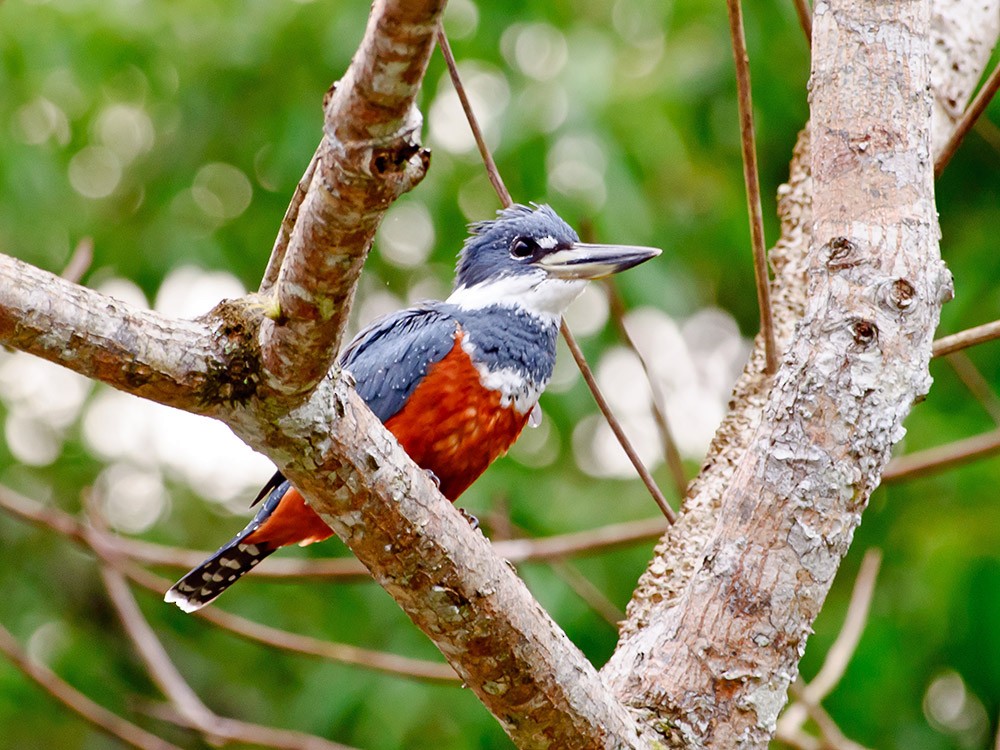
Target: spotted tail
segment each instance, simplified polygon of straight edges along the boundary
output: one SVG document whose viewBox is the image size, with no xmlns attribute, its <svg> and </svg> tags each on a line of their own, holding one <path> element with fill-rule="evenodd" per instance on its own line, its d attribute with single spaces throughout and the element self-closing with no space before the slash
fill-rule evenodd
<svg viewBox="0 0 1000 750">
<path fill-rule="evenodd" d="M 165 593 L 164 601 L 173 603 L 186 612 L 193 612 L 211 602 L 262 560 L 282 546 L 295 543 L 307 544 L 327 538 L 332 534 L 330 528 L 310 509 L 296 489 L 278 473 L 262 490 L 255 503 L 266 495 L 266 499 L 251 522 L 238 534 L 200 565 L 192 570 Z"/>
<path fill-rule="evenodd" d="M 169 589 L 163 598 L 166 602 L 173 603 L 186 612 L 193 612 L 210 603 L 241 577 L 255 567 L 258 563 L 277 549 L 264 543 L 252 544 L 242 543 L 238 536 L 197 567 L 192 570 Z"/>
</svg>

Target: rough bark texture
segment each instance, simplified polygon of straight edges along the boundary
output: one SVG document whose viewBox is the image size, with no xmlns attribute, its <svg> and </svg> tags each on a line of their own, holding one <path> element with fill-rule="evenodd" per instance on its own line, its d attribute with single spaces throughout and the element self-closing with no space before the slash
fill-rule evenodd
<svg viewBox="0 0 1000 750">
<path fill-rule="evenodd" d="M 884 4 L 868 0 L 838 0 L 816 4 L 813 31 L 811 159 L 813 211 L 806 308 L 745 452 L 721 430 L 713 461 L 727 461 L 720 472 L 710 463 L 692 498 L 698 556 L 655 559 L 632 603 L 619 647 L 603 673 L 624 701 L 648 715 L 664 734 L 696 747 L 763 747 L 768 743 L 809 632 L 893 444 L 903 433 L 901 422 L 916 397 L 928 390 L 930 346 L 941 303 L 951 294 L 950 277 L 938 258 L 930 144 L 929 4 L 921 2 Z M 793 171 L 792 190 L 781 201 L 786 239 L 790 220 L 803 220 L 802 205 L 789 201 L 799 181 Z M 761 413 L 754 408 L 728 426 L 740 432 Z M 778 275 L 802 272 L 791 264 L 777 267 Z M 672 576 L 677 561 L 688 575 Z M 788 321 L 780 316 L 782 332 L 787 335 Z M 670 534 L 680 544 L 683 529 Z"/>
<path fill-rule="evenodd" d="M 931 37 L 931 78 L 934 97 L 932 128 L 932 141 L 935 153 L 943 146 L 974 92 L 1000 33 L 1000 2 L 996 0 L 935 0 L 932 4 Z"/>
<path fill-rule="evenodd" d="M 193 412 L 215 414 L 219 403 L 239 399 L 247 393 L 247 384 L 254 381 L 257 357 L 240 346 L 233 348 L 227 346 L 239 327 L 239 318 L 215 315 L 204 321 L 178 321 L 122 302 L 77 285 L 8 256 L 0 255 L 0 339 L 5 345 L 34 354 L 131 393 Z"/>
<path fill-rule="evenodd" d="M 325 136 L 315 156 L 316 164 L 281 259 L 277 279 L 268 292 L 275 300 L 273 316 L 262 325 L 260 340 L 266 386 L 280 393 L 302 397 L 321 380 L 338 350 L 358 278 L 380 220 L 392 201 L 421 181 L 429 162 L 429 152 L 419 146 L 422 118 L 414 103 L 434 44 L 435 32 L 445 1 L 393 2 L 379 0 L 374 4 L 364 39 L 346 75 L 334 88 L 325 107 Z"/>
</svg>

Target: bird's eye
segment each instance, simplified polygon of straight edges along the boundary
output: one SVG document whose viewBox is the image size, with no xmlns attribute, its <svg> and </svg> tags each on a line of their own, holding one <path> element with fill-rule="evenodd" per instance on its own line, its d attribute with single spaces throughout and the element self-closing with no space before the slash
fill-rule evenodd
<svg viewBox="0 0 1000 750">
<path fill-rule="evenodd" d="M 529 238 L 517 237 L 513 241 L 510 247 L 510 254 L 513 259 L 523 260 L 532 257 L 537 249 L 536 243 Z"/>
</svg>

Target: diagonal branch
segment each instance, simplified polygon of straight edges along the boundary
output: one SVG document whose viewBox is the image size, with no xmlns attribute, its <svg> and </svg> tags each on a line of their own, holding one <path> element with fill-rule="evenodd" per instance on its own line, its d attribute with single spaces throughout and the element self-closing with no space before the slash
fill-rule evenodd
<svg viewBox="0 0 1000 750">
<path fill-rule="evenodd" d="M 304 404 L 271 422 L 236 412 L 229 421 L 235 432 L 253 446 L 263 449 L 291 438 L 302 451 L 290 455 L 273 451 L 280 467 L 420 629 L 432 639 L 462 679 L 497 718 L 517 745 L 533 744 L 542 730 L 553 748 L 640 747 L 638 730 L 629 714 L 608 691 L 592 666 L 537 603 L 507 563 L 494 553 L 488 541 L 442 497 L 430 478 L 416 467 L 355 392 L 339 379 L 325 379 Z"/>
<path fill-rule="evenodd" d="M 0 651 L 26 676 L 33 680 L 54 698 L 93 725 L 105 732 L 141 750 L 182 750 L 175 745 L 126 720 L 93 701 L 64 681 L 49 668 L 32 660 L 6 629 L 0 626 Z"/>
<path fill-rule="evenodd" d="M 93 536 L 101 534 L 64 511 L 25 497 L 0 484 L 0 508 L 21 518 L 52 530 L 79 544 L 90 547 L 97 543 L 105 545 L 117 555 L 145 565 L 159 565 L 186 570 L 193 568 L 209 556 L 211 551 L 178 548 L 110 534 L 95 540 Z M 667 525 L 662 517 L 610 524 L 580 531 L 535 538 L 503 539 L 491 542 L 494 553 L 512 563 L 561 559 L 576 555 L 598 553 L 654 539 L 661 536 Z M 270 557 L 255 570 L 254 578 L 336 578 L 342 581 L 371 581 L 371 575 L 355 557 L 321 558 L 300 558 Z"/>
<path fill-rule="evenodd" d="M 637 473 L 665 517 L 672 523 L 676 521 L 676 512 L 672 509 L 647 468 L 628 438 L 620 422 L 601 392 L 592 371 L 565 320 L 561 320 L 560 332 L 566 342 L 579 369 L 600 410 Z M 438 30 L 438 40 L 454 87 L 458 95 L 479 152 L 486 168 L 489 179 L 505 209 L 513 204 L 513 199 L 508 191 L 486 142 L 459 75 L 457 65 L 442 25 Z"/>
<path fill-rule="evenodd" d="M 943 470 L 958 464 L 993 455 L 1000 451 L 1000 429 L 920 451 L 896 457 L 887 467 L 882 478 L 884 483 L 900 481 L 921 476 Z"/>
<path fill-rule="evenodd" d="M 993 70 L 953 131 L 950 137 L 935 162 L 935 178 L 941 175 L 967 134 L 978 120 L 1000 88 L 1000 63 L 998 63 Z"/>
<path fill-rule="evenodd" d="M 991 322 L 967 329 L 951 335 L 941 337 L 934 342 L 933 353 L 935 357 L 947 355 L 961 350 L 1000 338 L 1000 321 L 991 321 Z"/>
<path fill-rule="evenodd" d="M 100 573 L 108 595 L 128 636 L 146 667 L 152 680 L 160 689 L 187 725 L 197 730 L 211 743 L 234 740 L 282 750 L 354 750 L 347 746 L 297 731 L 277 728 L 217 715 L 204 704 L 180 673 L 139 608 L 123 574 L 115 567 L 116 563 L 106 551 L 98 545 L 93 548 L 100 557 Z M 92 511 L 91 518 L 100 526 L 100 519 Z"/>
<path fill-rule="evenodd" d="M 786 277 L 799 286 L 804 312 L 757 424 L 750 420 L 736 436 L 725 423 L 713 448 L 743 439 L 746 449 L 730 455 L 711 454 L 706 472 L 692 485 L 694 493 L 711 492 L 685 508 L 711 520 L 692 528 L 677 528 L 677 535 L 696 540 L 697 556 L 676 561 L 662 546 L 633 599 L 619 646 L 603 673 L 619 695 L 650 715 L 670 714 L 676 735 L 693 744 L 710 742 L 713 747 L 765 747 L 812 622 L 820 608 L 868 496 L 877 483 L 902 419 L 915 398 L 927 389 L 931 336 L 940 306 L 950 292 L 949 278 L 937 255 L 937 231 L 930 163 L 929 8 L 922 4 L 883 4 L 860 0 L 818 2 L 814 19 L 810 175 L 813 201 L 811 226 L 803 230 L 803 204 L 783 204 L 783 237 L 792 230 L 812 233 L 808 274 Z M 782 253 L 775 264 L 777 280 L 804 269 Z M 732 472 L 717 496 L 719 468 Z M 843 59 L 864 59 L 864 65 L 841 66 Z M 871 205 L 871 190 L 881 195 L 879 206 Z M 795 184 L 782 198 L 794 198 Z"/>
<path fill-rule="evenodd" d="M 778 733 L 790 734 L 800 729 L 808 714 L 808 706 L 818 706 L 840 681 L 855 653 L 868 618 L 870 607 L 881 562 L 881 550 L 871 549 L 866 552 L 854 584 L 844 622 L 819 671 L 811 682 L 801 686 L 796 695 L 799 702 L 789 707 L 778 723 Z"/>
<path fill-rule="evenodd" d="M 752 244 L 754 271 L 760 317 L 761 334 L 765 344 L 766 373 L 772 374 L 777 370 L 778 356 L 771 305 L 760 191 L 759 171 L 757 162 L 749 63 L 740 0 L 727 0 L 731 38 L 736 71 L 737 99 L 740 121 L 743 167 Z"/>
<path fill-rule="evenodd" d="M 262 284 L 272 297 L 270 318 L 262 324 L 260 343 L 267 386 L 298 401 L 322 379 L 338 350 L 357 282 L 375 232 L 390 202 L 419 183 L 429 165 L 429 152 L 418 144 L 422 119 L 414 104 L 434 43 L 434 34 L 445 0 L 378 0 L 373 6 L 365 36 L 344 78 L 336 84 L 325 105 L 325 135 L 314 158 L 317 163 L 298 206 L 294 199 L 288 215 L 295 214 L 293 229 L 279 233 L 275 256 Z M 281 267 L 271 284 L 278 255 Z"/>
</svg>

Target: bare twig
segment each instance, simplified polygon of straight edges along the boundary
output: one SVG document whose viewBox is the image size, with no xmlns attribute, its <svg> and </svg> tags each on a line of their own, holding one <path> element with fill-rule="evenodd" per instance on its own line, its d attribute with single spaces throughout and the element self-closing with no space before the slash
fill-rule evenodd
<svg viewBox="0 0 1000 750">
<path fill-rule="evenodd" d="M 180 674 L 141 612 L 124 578 L 107 560 L 103 560 L 99 570 L 109 598 L 118 614 L 128 636 L 138 651 L 153 681 L 181 714 L 185 716 L 212 739 L 217 736 L 207 731 L 215 722 L 215 716 L 200 699 Z"/>
<path fill-rule="evenodd" d="M 269 314 L 260 327 L 261 387 L 290 404 L 301 404 L 326 373 L 339 348 L 356 287 L 373 236 L 390 203 L 421 181 L 429 163 L 429 152 L 419 144 L 420 119 L 415 103 L 434 43 L 434 34 L 445 0 L 390 0 L 373 4 L 365 34 L 348 70 L 324 102 L 324 137 L 317 150 L 315 174 L 297 208 L 291 207 L 296 219 L 286 241 L 279 232 L 280 270 L 269 269 L 263 283 L 269 287 Z"/>
<path fill-rule="evenodd" d="M 812 14 L 809 6 L 807 0 L 793 0 L 793 4 L 808 45 L 811 46 L 812 28 Z"/>
<path fill-rule="evenodd" d="M 957 464 L 966 462 L 992 455 L 1000 451 L 1000 429 L 943 445 L 894 458 L 888 465 L 882 476 L 882 482 L 886 483 L 908 479 L 943 470 Z"/>
<path fill-rule="evenodd" d="M 554 573 L 597 614 L 614 627 L 624 618 L 624 613 L 595 585 L 572 564 L 562 559 L 555 559 L 550 562 L 550 566 Z M 507 498 L 503 495 L 494 502 L 495 511 L 490 514 L 489 522 L 493 532 L 492 536 L 503 540 L 523 537 L 525 531 L 511 520 Z"/>
<path fill-rule="evenodd" d="M 823 740 L 823 746 L 831 750 L 867 750 L 863 746 L 846 737 L 833 719 L 819 704 L 809 702 L 803 698 L 803 689 L 800 682 L 795 682 L 790 689 L 791 694 L 797 698 L 805 709 L 811 719 L 816 723 Z"/>
<path fill-rule="evenodd" d="M 519 562 L 555 559 L 578 554 L 596 553 L 658 538 L 666 528 L 662 517 L 602 526 L 587 530 L 536 538 L 500 540 L 492 545 L 494 553 L 512 562 Z M 307 559 L 269 558 L 254 571 L 255 578 L 334 578 L 371 581 L 370 575 L 356 559 L 346 558 Z M 82 524 L 72 515 L 23 496 L 6 487 L 0 486 L 0 507 L 26 520 L 49 528 L 84 546 L 91 546 L 91 536 L 100 532 Z M 211 552 L 171 547 L 108 534 L 102 541 L 118 554 L 143 564 L 162 565 L 182 569 L 192 568 L 209 556 Z"/>
<path fill-rule="evenodd" d="M 304 174 L 297 184 L 293 195 L 282 221 L 266 268 L 259 289 L 260 294 L 267 294 L 272 288 L 278 277 L 279 273 L 291 235 L 298 217 L 300 207 L 312 181 L 319 158 L 320 149 L 317 149 L 310 161 Z"/>
<path fill-rule="evenodd" d="M 676 519 L 676 514 L 670 506 L 625 434 L 615 415 L 599 390 L 595 378 L 565 320 L 562 320 L 560 329 L 586 382 L 601 410 L 643 482 L 667 519 L 673 523 Z M 503 205 L 508 208 L 513 202 L 483 137 L 482 132 L 467 97 L 443 27 L 439 25 L 437 33 L 439 45 L 444 56 L 453 83 L 460 98 L 478 148 L 494 188 Z"/>
<path fill-rule="evenodd" d="M 761 332 L 765 342 L 766 372 L 771 375 L 776 372 L 778 363 L 770 297 L 769 280 L 763 224 L 753 118 L 753 110 L 749 63 L 740 0 L 727 0 L 727 4 L 736 74 L 744 171 L 754 264 L 754 269 L 761 323 Z"/>
<path fill-rule="evenodd" d="M 1000 425 L 1000 401 L 986 379 L 965 352 L 961 351 L 947 355 L 947 360 L 963 383 L 999 427 Z"/>
<path fill-rule="evenodd" d="M 564 560 L 555 560 L 550 563 L 553 571 L 597 614 L 614 627 L 625 618 L 625 613 L 617 606 L 591 581 L 574 565 Z"/>
<path fill-rule="evenodd" d="M 94 243 L 92 237 L 84 237 L 77 244 L 67 264 L 61 273 L 61 277 L 66 280 L 74 283 L 78 283 L 89 268 L 93 260 Z"/>
<path fill-rule="evenodd" d="M 949 139 L 935 161 L 934 177 L 939 177 L 946 167 L 966 135 L 982 114 L 1000 88 L 1000 63 L 997 64 L 955 127 Z"/>
<path fill-rule="evenodd" d="M 151 677 L 184 720 L 183 724 L 197 730 L 213 743 L 219 740 L 232 740 L 285 750 L 352 750 L 347 746 L 315 736 L 292 730 L 287 730 L 220 716 L 211 711 L 191 688 L 176 667 L 140 610 L 122 574 L 115 568 L 112 560 L 102 557 L 101 575 L 109 596 L 130 639 L 143 661 Z M 99 555 L 106 551 L 95 548 Z"/>
<path fill-rule="evenodd" d="M 390 675 L 443 684 L 458 685 L 460 681 L 452 668 L 445 663 L 416 659 L 325 640 L 286 631 L 244 618 L 213 606 L 195 611 L 195 615 L 219 627 L 243 638 L 294 653 L 362 667 Z M 122 570 L 130 579 L 147 589 L 161 595 L 169 588 L 170 582 L 134 564 L 126 564 Z"/>
<path fill-rule="evenodd" d="M 873 548 L 866 552 L 856 578 L 842 628 L 827 654 L 822 667 L 814 678 L 802 691 L 804 698 L 809 702 L 817 704 L 830 693 L 842 678 L 856 650 L 867 622 L 882 557 L 881 551 Z"/>
<path fill-rule="evenodd" d="M 653 414 L 663 445 L 665 462 L 670 472 L 678 498 L 684 498 L 688 483 L 681 456 L 668 421 L 666 410 L 658 383 L 652 372 L 646 357 L 638 347 L 628 331 L 625 322 L 625 306 L 616 286 L 610 278 L 603 283 L 608 297 L 611 315 L 620 336 L 639 359 L 652 393 Z"/>
<path fill-rule="evenodd" d="M 456 62 L 442 23 L 437 29 L 437 39 L 439 47 L 445 60 L 451 79 L 471 129 L 481 157 L 486 168 L 488 177 L 502 203 L 505 208 L 513 205 L 513 200 L 501 176 L 490 150 L 486 144 L 483 134 L 472 108 L 458 71 Z"/>
<path fill-rule="evenodd" d="M 594 376 L 584 358 L 582 351 L 563 320 L 561 324 L 561 331 L 578 366 L 600 409 L 625 452 L 656 503 L 670 523 L 676 522 L 677 515 L 662 493 L 629 440 L 598 385 Z"/>
<path fill-rule="evenodd" d="M 956 351 L 1000 338 L 1000 319 L 968 329 L 954 334 L 942 337 L 935 341 L 933 347 L 933 356 L 937 357 L 950 354 Z"/>
<path fill-rule="evenodd" d="M 24 675 L 33 680 L 50 695 L 97 728 L 141 750 L 182 750 L 175 745 L 126 720 L 95 702 L 68 684 L 47 667 L 32 660 L 5 628 L 0 625 L 0 650 Z"/>
<path fill-rule="evenodd" d="M 792 690 L 798 700 L 787 709 L 778 722 L 778 736 L 796 736 L 807 716 L 812 716 L 820 726 L 829 745 L 840 747 L 831 738 L 831 733 L 822 727 L 822 720 L 814 715 L 815 710 L 841 679 L 856 650 L 866 623 L 881 561 L 881 550 L 871 549 L 866 552 L 855 581 L 844 622 L 819 671 L 813 680 L 807 684 L 800 678 Z M 840 734 L 838 728 L 835 734 Z"/>
<path fill-rule="evenodd" d="M 33 354 L 129 393 L 197 413 L 217 416 L 220 402 L 233 399 L 232 384 L 225 375 L 233 363 L 226 354 L 227 337 L 216 334 L 207 321 L 173 319 L 150 310 L 139 309 L 8 256 L 0 254 L 0 343 Z"/>
<path fill-rule="evenodd" d="M 801 730 L 792 731 L 783 729 L 779 723 L 778 729 L 776 731 L 775 738 L 782 743 L 798 750 L 829 750 L 828 748 L 824 748 L 820 740 L 816 737 Z"/>
</svg>

